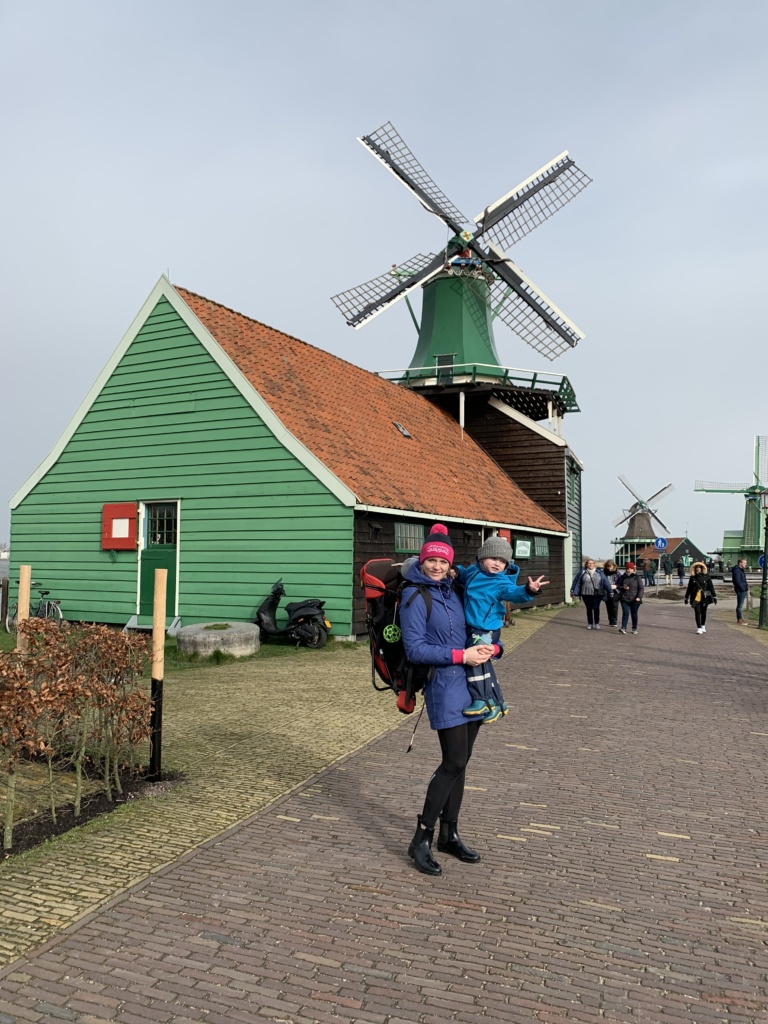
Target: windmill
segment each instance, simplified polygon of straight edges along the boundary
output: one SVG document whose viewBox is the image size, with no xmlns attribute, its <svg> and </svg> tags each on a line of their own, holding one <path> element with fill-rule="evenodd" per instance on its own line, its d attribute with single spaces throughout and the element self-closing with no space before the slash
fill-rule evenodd
<svg viewBox="0 0 768 1024">
<path fill-rule="evenodd" d="M 641 498 L 636 490 L 622 474 L 617 477 L 635 500 L 630 508 L 622 511 L 622 515 L 611 524 L 616 528 L 627 521 L 628 525 L 623 537 L 612 542 L 616 547 L 616 560 L 619 564 L 636 558 L 638 550 L 653 542 L 658 535 L 653 526 L 654 519 L 664 533 L 669 533 L 668 528 L 657 515 L 657 510 L 651 507 L 651 503 L 657 503 L 675 488 L 670 482 L 645 500 Z"/>
<path fill-rule="evenodd" d="M 756 435 L 754 441 L 754 458 L 753 481 L 744 483 L 720 483 L 698 480 L 694 484 L 694 492 L 742 494 L 745 499 L 744 521 L 742 531 L 725 531 L 723 543 L 723 558 L 733 562 L 740 557 L 746 557 L 750 566 L 755 564 L 763 550 L 763 518 L 760 505 L 760 495 L 768 486 L 768 436 Z"/>
<path fill-rule="evenodd" d="M 565 151 L 471 221 L 450 201 L 425 170 L 390 122 L 357 140 L 398 179 L 447 228 L 448 240 L 441 252 L 416 255 L 379 276 L 331 298 L 350 325 L 358 329 L 399 300 L 421 286 L 423 293 L 421 324 L 410 311 L 419 332 L 417 347 L 408 372 L 408 385 L 416 386 L 437 380 L 450 384 L 467 381 L 508 379 L 508 371 L 500 366 L 491 326 L 496 317 L 539 353 L 552 360 L 585 336 L 541 291 L 504 252 L 581 192 L 591 182 Z"/>
</svg>

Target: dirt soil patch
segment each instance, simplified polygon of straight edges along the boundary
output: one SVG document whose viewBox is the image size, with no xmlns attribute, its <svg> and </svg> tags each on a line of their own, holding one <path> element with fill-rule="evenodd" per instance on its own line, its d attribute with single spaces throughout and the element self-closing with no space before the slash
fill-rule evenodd
<svg viewBox="0 0 768 1024">
<path fill-rule="evenodd" d="M 75 817 L 73 804 L 57 806 L 55 823 L 49 810 L 14 824 L 13 835 L 13 846 L 11 850 L 0 850 L 0 861 L 38 846 L 57 836 L 115 810 L 129 801 L 155 796 L 165 795 L 184 778 L 180 773 L 170 773 L 155 783 L 141 776 L 121 780 L 123 793 L 109 800 L 104 792 L 94 792 L 82 799 L 80 816 Z"/>
<path fill-rule="evenodd" d="M 687 587 L 683 587 L 679 586 L 660 587 L 657 594 L 654 588 L 647 588 L 645 596 L 649 598 L 657 598 L 663 600 L 682 601 L 684 600 Z"/>
</svg>

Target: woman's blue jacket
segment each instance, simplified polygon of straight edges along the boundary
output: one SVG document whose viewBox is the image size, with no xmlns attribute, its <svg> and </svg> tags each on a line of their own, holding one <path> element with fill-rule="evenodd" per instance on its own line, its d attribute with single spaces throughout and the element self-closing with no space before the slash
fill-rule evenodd
<svg viewBox="0 0 768 1024">
<path fill-rule="evenodd" d="M 422 573 L 417 563 L 406 572 L 406 581 L 429 589 L 432 600 L 429 617 L 424 599 L 421 593 L 409 601 L 414 592 L 412 588 L 405 587 L 400 607 L 400 619 L 406 654 L 412 663 L 436 666 L 432 677 L 425 687 L 425 700 L 431 728 L 437 730 L 468 724 L 462 710 L 471 703 L 464 664 L 454 664 L 454 651 L 464 651 L 466 639 L 466 623 L 461 601 L 453 590 L 449 578 L 435 582 Z"/>
<path fill-rule="evenodd" d="M 603 598 L 611 595 L 611 584 L 601 569 L 597 568 L 595 571 L 598 577 L 597 588 L 597 595 Z M 574 577 L 571 589 L 571 594 L 575 596 L 579 596 L 581 592 L 581 583 L 582 577 L 586 570 L 581 568 Z"/>
</svg>

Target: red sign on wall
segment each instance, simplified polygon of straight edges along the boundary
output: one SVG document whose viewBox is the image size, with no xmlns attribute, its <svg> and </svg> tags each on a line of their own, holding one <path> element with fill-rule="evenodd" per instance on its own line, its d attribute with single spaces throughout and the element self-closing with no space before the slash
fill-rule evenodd
<svg viewBox="0 0 768 1024">
<path fill-rule="evenodd" d="M 102 522 L 102 541 L 101 546 L 103 550 L 135 550 L 137 546 L 137 530 L 138 508 L 137 503 L 111 503 L 103 505 Z"/>
</svg>

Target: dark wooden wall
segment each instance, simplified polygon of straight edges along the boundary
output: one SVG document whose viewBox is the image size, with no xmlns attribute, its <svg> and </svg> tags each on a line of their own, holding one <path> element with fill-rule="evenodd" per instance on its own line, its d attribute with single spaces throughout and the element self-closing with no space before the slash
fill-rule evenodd
<svg viewBox="0 0 768 1024">
<path fill-rule="evenodd" d="M 365 634 L 365 604 L 362 589 L 359 584 L 361 567 L 369 560 L 375 558 L 391 558 L 397 561 L 403 561 L 410 556 L 406 553 L 395 552 L 395 522 L 423 524 L 425 536 L 433 522 L 440 521 L 438 516 L 434 520 L 358 512 L 355 516 L 354 566 L 355 580 L 353 604 L 353 632 L 357 635 Z M 566 588 L 563 567 L 563 537 L 549 536 L 549 558 L 532 558 L 518 561 L 521 569 L 519 583 L 525 584 L 528 576 L 536 577 L 543 575 L 552 582 L 535 601 L 536 606 L 561 601 Z M 446 523 L 454 549 L 456 564 L 470 565 L 474 562 L 481 543 L 482 531 L 480 526 L 469 524 Z M 536 534 L 532 532 L 519 532 L 515 536 L 533 540 Z"/>
<path fill-rule="evenodd" d="M 567 447 L 558 445 L 506 416 L 486 403 L 468 405 L 465 424 L 467 431 L 491 456 L 525 493 L 564 526 L 567 520 L 566 497 L 566 463 Z"/>
</svg>

